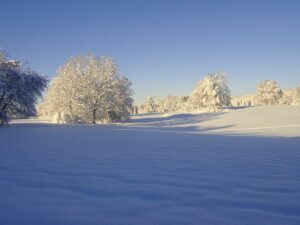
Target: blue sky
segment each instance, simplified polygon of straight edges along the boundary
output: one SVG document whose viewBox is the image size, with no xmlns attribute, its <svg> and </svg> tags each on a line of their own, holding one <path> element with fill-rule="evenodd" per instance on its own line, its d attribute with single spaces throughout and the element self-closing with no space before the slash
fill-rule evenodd
<svg viewBox="0 0 300 225">
<path fill-rule="evenodd" d="M 91 53 L 98 55 L 109 55 L 116 60 L 120 68 L 121 73 L 126 76 L 132 81 L 136 99 L 138 104 L 149 95 L 189 95 L 197 81 L 207 73 L 222 70 L 226 72 L 233 95 L 239 95 L 254 92 L 256 84 L 263 79 L 276 79 L 282 88 L 300 86 L 300 1 L 295 0 L 267 1 L 218 0 L 197 1 L 187 0 L 133 1 L 129 0 L 91 1 L 86 0 L 78 1 L 55 0 L 43 1 L 11 1 L 1 1 L 0 12 L 0 48 L 6 50 L 12 58 L 26 60 L 31 68 L 52 77 L 56 74 L 57 69 L 61 66 L 72 56 L 80 54 Z"/>
</svg>

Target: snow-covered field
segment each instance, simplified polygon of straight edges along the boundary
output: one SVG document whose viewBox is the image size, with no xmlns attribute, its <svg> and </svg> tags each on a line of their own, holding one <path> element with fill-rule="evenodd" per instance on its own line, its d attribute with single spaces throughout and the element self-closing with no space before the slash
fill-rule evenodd
<svg viewBox="0 0 300 225">
<path fill-rule="evenodd" d="M 124 224 L 133 225 L 148 224 L 185 225 L 246 224 L 299 225 L 300 219 L 300 107 L 287 107 L 265 107 L 247 108 L 224 112 L 204 114 L 187 114 L 134 116 L 127 124 L 111 125 L 56 125 L 44 123 L 40 121 L 15 121 L 10 127 L 0 129 L 0 225 L 97 225 Z"/>
</svg>

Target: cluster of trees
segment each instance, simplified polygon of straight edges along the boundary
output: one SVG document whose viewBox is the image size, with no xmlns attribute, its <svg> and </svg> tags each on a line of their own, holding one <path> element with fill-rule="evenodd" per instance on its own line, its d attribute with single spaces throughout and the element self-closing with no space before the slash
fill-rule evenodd
<svg viewBox="0 0 300 225">
<path fill-rule="evenodd" d="M 198 82 L 195 88 L 192 92 L 190 96 L 168 96 L 164 98 L 155 97 L 149 97 L 144 104 L 139 107 L 139 112 L 142 113 L 165 112 L 184 111 L 201 110 L 212 111 L 216 111 L 223 107 L 230 106 L 231 94 L 230 90 L 228 87 L 226 78 L 224 72 L 218 72 L 216 73 L 208 74 L 202 79 Z"/>
<path fill-rule="evenodd" d="M 44 102 L 38 106 L 39 116 L 52 119 L 56 123 L 95 123 L 101 121 L 113 122 L 126 120 L 132 111 L 133 102 L 131 84 L 129 80 L 119 74 L 118 67 L 110 57 L 102 57 L 98 58 L 92 55 L 82 55 L 70 59 L 58 72 L 57 76 L 53 79 L 47 92 L 44 98 Z"/>
<path fill-rule="evenodd" d="M 41 75 L 36 72 L 29 69 L 24 66 L 21 62 L 13 60 L 8 60 L 2 51 L 0 51 L 0 125 L 7 124 L 11 118 L 32 116 L 36 115 L 35 105 L 39 98 L 42 97 L 42 94 L 47 85 L 48 81 L 46 77 Z"/>
<path fill-rule="evenodd" d="M 294 89 L 283 91 L 279 86 L 276 81 L 272 80 L 264 80 L 258 84 L 256 89 L 256 93 L 253 95 L 244 96 L 236 98 L 233 99 L 232 104 L 235 106 L 249 106 L 254 105 L 258 106 L 271 105 L 300 105 L 300 87 Z"/>
<path fill-rule="evenodd" d="M 290 105 L 300 105 L 300 87 L 298 87 L 296 88 L 291 90 L 285 91 L 283 91 L 283 95 L 281 99 L 280 100 L 279 104 Z"/>
<path fill-rule="evenodd" d="M 98 58 L 92 55 L 77 56 L 68 61 L 59 71 L 57 76 L 51 82 L 46 93 L 43 92 L 47 89 L 48 79 L 44 76 L 25 67 L 20 61 L 12 60 L 8 60 L 0 50 L 0 125 L 8 123 L 11 118 L 26 117 L 39 115 L 41 117 L 51 119 L 56 123 L 95 123 L 99 121 L 114 122 L 126 120 L 132 111 L 133 105 L 131 82 L 127 78 L 120 75 L 117 66 L 111 58 L 107 57 L 102 57 Z M 36 110 L 36 105 L 38 101 L 39 103 Z M 41 101 L 43 96 L 45 101 Z"/>
<path fill-rule="evenodd" d="M 288 91 L 284 92 L 278 85 L 276 81 L 272 80 L 264 80 L 257 85 L 256 92 L 255 94 L 232 99 L 230 90 L 228 87 L 226 78 L 223 72 L 217 72 L 219 73 L 208 74 L 198 82 L 195 88 L 189 96 L 168 96 L 164 98 L 156 97 L 149 97 L 144 104 L 140 105 L 138 109 L 139 113 L 171 112 L 178 111 L 191 111 L 195 110 L 216 111 L 222 108 L 232 106 L 248 106 L 279 105 L 285 104 L 286 105 L 300 105 L 300 87 L 299 87 L 292 91 Z"/>
<path fill-rule="evenodd" d="M 162 97 L 157 97 L 149 96 L 145 102 L 145 103 L 139 106 L 138 111 L 140 113 L 148 113 L 167 112 L 181 111 L 185 110 L 189 96 L 176 96 L 168 95 L 170 96 Z"/>
</svg>

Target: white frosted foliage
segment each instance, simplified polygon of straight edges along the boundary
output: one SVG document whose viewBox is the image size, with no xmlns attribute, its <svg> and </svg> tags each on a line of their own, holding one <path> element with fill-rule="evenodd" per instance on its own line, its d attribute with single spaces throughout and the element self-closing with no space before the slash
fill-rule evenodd
<svg viewBox="0 0 300 225">
<path fill-rule="evenodd" d="M 211 111 L 215 111 L 219 108 L 230 105 L 230 99 L 231 93 L 227 85 L 227 81 L 224 73 L 220 72 L 219 73 L 207 74 L 204 78 L 200 80 L 191 94 L 189 100 L 188 106 L 190 110 L 197 109 L 207 109 Z"/>
<path fill-rule="evenodd" d="M 260 83 L 257 86 L 255 97 L 256 104 L 259 105 L 278 105 L 280 102 L 281 97 L 282 99 L 283 94 L 282 90 L 281 90 L 275 80 L 265 80 Z"/>
<path fill-rule="evenodd" d="M 117 66 L 111 58 L 107 57 L 102 57 L 98 58 L 92 55 L 86 56 L 78 56 L 73 58 L 69 61 L 60 69 L 56 78 L 54 78 L 45 97 L 45 102 L 39 106 L 40 115 L 46 117 L 53 119 L 54 122 L 59 123 L 81 122 L 82 123 L 93 123 L 106 121 L 113 122 L 127 119 L 132 109 L 132 93 L 131 84 L 128 79 L 119 74 Z"/>
</svg>

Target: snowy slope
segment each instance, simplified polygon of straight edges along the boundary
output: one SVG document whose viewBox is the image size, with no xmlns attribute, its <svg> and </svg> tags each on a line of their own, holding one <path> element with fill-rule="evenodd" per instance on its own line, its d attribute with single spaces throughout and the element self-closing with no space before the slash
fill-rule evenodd
<svg viewBox="0 0 300 225">
<path fill-rule="evenodd" d="M 295 225 L 300 224 L 300 142 L 299 127 L 283 128 L 277 127 L 299 124 L 299 108 L 270 108 L 260 107 L 220 113 L 204 114 L 152 115 L 135 117 L 130 123 L 121 125 L 56 125 L 41 123 L 20 121 L 7 128 L 0 129 L 0 225 L 74 225 L 147 224 L 193 225 L 197 224 L 264 225 Z M 273 126 L 278 128 L 249 131 L 245 128 Z M 231 131 L 244 128 L 238 132 Z"/>
</svg>

